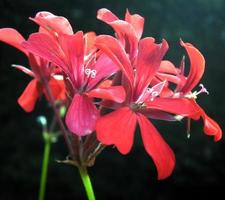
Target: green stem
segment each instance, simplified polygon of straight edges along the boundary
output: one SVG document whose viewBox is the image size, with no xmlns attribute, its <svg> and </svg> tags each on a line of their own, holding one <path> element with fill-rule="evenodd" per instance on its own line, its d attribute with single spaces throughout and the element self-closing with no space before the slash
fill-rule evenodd
<svg viewBox="0 0 225 200">
<path fill-rule="evenodd" d="M 95 200 L 95 197 L 91 181 L 87 171 L 86 167 L 79 167 L 79 171 L 83 184 L 85 188 L 88 199 L 89 200 Z"/>
<path fill-rule="evenodd" d="M 42 165 L 41 177 L 40 182 L 39 193 L 38 200 L 44 200 L 45 198 L 45 193 L 47 180 L 47 176 L 48 168 L 49 158 L 51 146 L 51 142 L 50 138 L 49 133 L 44 133 L 44 149 Z"/>
</svg>

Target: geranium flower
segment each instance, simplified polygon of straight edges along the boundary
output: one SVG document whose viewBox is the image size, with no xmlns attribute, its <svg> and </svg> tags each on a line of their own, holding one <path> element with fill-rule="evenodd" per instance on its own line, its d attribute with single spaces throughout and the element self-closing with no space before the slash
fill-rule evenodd
<svg viewBox="0 0 225 200">
<path fill-rule="evenodd" d="M 185 48 L 190 60 L 190 71 L 187 77 L 184 74 L 184 68 L 185 64 L 183 59 L 181 63 L 180 69 L 176 68 L 172 63 L 169 64 L 163 63 L 164 67 L 162 66 L 165 70 L 157 74 L 158 81 L 168 80 L 176 85 L 175 91 L 170 90 L 169 92 L 163 94 L 164 97 L 179 98 L 185 98 L 189 99 L 191 103 L 199 109 L 199 112 L 194 115 L 187 117 L 197 120 L 201 117 L 204 123 L 204 129 L 205 134 L 213 136 L 215 141 L 219 141 L 222 136 L 222 131 L 219 125 L 205 113 L 205 111 L 197 104 L 196 100 L 198 95 L 202 93 L 208 93 L 208 92 L 201 83 L 200 86 L 202 87 L 200 91 L 196 91 L 192 92 L 192 91 L 199 83 L 204 73 L 205 67 L 205 60 L 202 54 L 192 44 L 181 41 L 181 45 Z"/>
<path fill-rule="evenodd" d="M 90 51 L 86 42 L 89 37 L 84 36 L 83 32 L 80 31 L 72 35 L 58 33 L 57 40 L 47 34 L 39 33 L 32 34 L 29 38 L 27 42 L 24 42 L 23 46 L 29 51 L 51 62 L 60 67 L 63 71 L 69 97 L 71 100 L 66 117 L 66 124 L 70 131 L 80 136 L 91 134 L 95 129 L 96 120 L 99 118 L 99 112 L 92 100 L 93 97 L 112 100 L 120 103 L 124 101 L 125 95 L 124 89 L 120 86 L 112 86 L 106 87 L 100 83 L 115 73 L 119 69 L 111 62 L 112 61 L 101 52 L 93 53 L 93 48 L 89 47 Z M 86 51 L 90 54 L 85 55 Z"/>
<path fill-rule="evenodd" d="M 0 31 L 0 40 L 18 49 L 24 53 L 28 58 L 31 70 L 24 67 L 20 65 L 13 65 L 13 66 L 27 74 L 33 78 L 27 86 L 22 94 L 18 100 L 19 105 L 27 112 L 31 112 L 33 110 L 37 100 L 44 93 L 48 100 L 48 97 L 45 87 L 43 85 L 43 81 L 47 79 L 50 89 L 51 87 L 52 94 L 56 100 L 65 100 L 65 88 L 63 80 L 57 79 L 56 72 L 53 66 L 49 64 L 49 62 L 43 59 L 28 52 L 22 45 L 25 40 L 19 32 L 14 29 L 10 28 L 2 28 Z"/>
<path fill-rule="evenodd" d="M 175 157 L 173 152 L 158 132 L 152 123 L 148 120 L 149 112 L 153 111 L 164 116 L 168 113 L 176 114 L 184 116 L 194 115 L 198 110 L 195 105 L 191 104 L 188 99 L 182 98 L 161 98 L 160 94 L 165 86 L 167 81 L 163 81 L 151 87 L 149 85 L 159 70 L 161 61 L 168 48 L 167 42 L 164 39 L 161 44 L 156 44 L 153 38 L 145 38 L 140 41 L 138 46 L 136 59 L 132 61 L 124 49 L 119 40 L 107 35 L 97 36 L 96 42 L 96 46 L 107 54 L 121 69 L 124 75 L 121 82 L 125 89 L 127 94 L 125 103 L 119 105 L 120 108 L 100 118 L 97 122 L 96 129 L 97 137 L 103 144 L 110 145 L 114 144 L 122 154 L 126 154 L 130 151 L 133 144 L 134 133 L 136 128 L 136 125 L 139 124 L 141 134 L 145 149 L 152 158 L 158 170 L 158 179 L 164 179 L 170 175 L 175 165 Z"/>
</svg>

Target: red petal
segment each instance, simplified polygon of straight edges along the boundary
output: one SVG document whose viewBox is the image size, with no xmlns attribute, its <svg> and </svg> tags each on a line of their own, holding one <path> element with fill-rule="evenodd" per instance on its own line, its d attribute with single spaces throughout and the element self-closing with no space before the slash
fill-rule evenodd
<svg viewBox="0 0 225 200">
<path fill-rule="evenodd" d="M 120 44 L 119 41 L 111 36 L 105 35 L 101 35 L 96 38 L 96 46 L 100 49 L 107 55 L 111 58 L 114 63 L 121 69 L 130 82 L 131 86 L 132 85 L 134 77 L 133 74 L 133 67 L 132 67 L 128 57 L 126 54 L 126 53 Z"/>
<path fill-rule="evenodd" d="M 47 80 L 49 78 L 50 74 L 49 62 L 46 60 L 45 60 L 38 56 L 33 55 L 35 54 L 29 53 L 28 58 L 30 67 L 31 67 L 33 73 L 35 74 L 35 78 L 37 78 L 39 80 L 43 79 L 44 76 Z"/>
<path fill-rule="evenodd" d="M 136 97 L 137 99 L 150 83 L 153 77 L 154 77 L 160 66 L 161 60 L 166 52 L 168 48 L 168 44 L 164 39 L 162 43 L 163 44 L 158 44 L 154 43 L 154 39 L 152 38 L 143 38 L 139 43 L 139 51 L 137 59 L 136 74 Z"/>
<path fill-rule="evenodd" d="M 110 11 L 108 9 L 102 8 L 103 9 L 99 9 L 97 13 L 97 19 L 98 19 L 107 23 L 109 23 L 113 21 L 118 20 L 118 17 L 116 16 Z"/>
<path fill-rule="evenodd" d="M 166 112 L 158 110 L 150 109 L 146 109 L 138 111 L 147 117 L 153 119 L 159 120 L 172 121 L 177 121 L 173 115 L 169 114 Z"/>
<path fill-rule="evenodd" d="M 85 40 L 85 55 L 88 55 L 93 52 L 96 51 L 96 48 L 94 44 L 95 44 L 96 35 L 95 32 L 88 32 L 87 34 L 86 32 L 84 36 Z"/>
<path fill-rule="evenodd" d="M 27 112 L 29 112 L 33 111 L 35 105 L 38 98 L 39 98 L 41 91 L 41 89 L 39 83 L 37 79 L 33 79 L 27 86 L 21 96 L 19 97 L 18 102 L 21 107 Z"/>
<path fill-rule="evenodd" d="M 133 61 L 137 53 L 138 39 L 137 33 L 135 31 L 135 27 L 131 26 L 133 25 L 123 20 L 120 20 L 110 11 L 106 9 L 103 9 L 99 10 L 97 18 L 103 21 L 108 24 L 113 28 L 116 33 L 116 35 L 121 43 L 123 44 L 126 50 L 126 51 L 129 55 L 131 60 Z"/>
<path fill-rule="evenodd" d="M 72 27 L 71 26 L 69 22 L 66 18 L 61 16 L 57 16 L 49 12 L 48 12 L 42 11 L 44 12 L 38 12 L 35 17 L 36 18 L 29 18 L 44 28 L 51 33 L 55 33 L 53 32 L 67 34 L 72 35 L 73 33 Z"/>
<path fill-rule="evenodd" d="M 53 38 L 48 35 L 41 33 L 33 33 L 35 34 L 31 34 L 29 38 L 26 42 L 23 42 L 23 46 L 30 52 L 49 61 L 62 68 L 65 72 L 66 73 L 68 73 L 68 67 L 67 69 L 68 64 L 66 63 L 65 62 L 65 56 L 59 45 Z"/>
<path fill-rule="evenodd" d="M 181 81 L 180 77 L 179 77 L 175 75 L 168 74 L 162 73 L 157 73 L 157 78 L 158 78 L 163 81 L 165 80 L 169 82 L 171 82 L 177 85 L 181 82 Z"/>
<path fill-rule="evenodd" d="M 172 90 L 166 87 L 165 86 L 159 96 L 162 97 L 166 97 L 164 98 L 168 97 L 171 97 L 174 93 Z"/>
<path fill-rule="evenodd" d="M 94 88 L 102 81 L 116 73 L 119 69 L 117 65 L 115 65 L 112 61 L 106 54 L 102 53 L 101 54 L 97 59 L 96 63 L 94 64 L 93 69 L 96 70 L 96 74 L 94 78 L 90 78 L 90 76 L 88 80 L 87 90 Z"/>
<path fill-rule="evenodd" d="M 102 99 L 116 101 L 114 102 L 120 103 L 124 102 L 126 95 L 124 88 L 121 86 L 110 86 L 112 87 L 104 88 L 100 88 L 94 89 L 87 93 L 88 96 L 91 97 L 101 98 Z"/>
<path fill-rule="evenodd" d="M 112 80 L 107 79 L 103 81 L 97 86 L 100 88 L 107 88 L 111 86 L 112 86 Z"/>
<path fill-rule="evenodd" d="M 68 111 L 66 115 L 66 123 L 69 130 L 75 134 L 79 136 L 84 136 L 90 134 L 95 130 L 96 122 L 97 118 L 99 117 L 99 113 L 96 107 L 91 100 L 91 99 L 84 95 L 82 95 L 76 94 L 73 98 L 73 99 L 68 109 Z"/>
<path fill-rule="evenodd" d="M 66 99 L 66 92 L 65 87 L 64 80 L 57 80 L 53 78 L 51 78 L 48 83 L 51 90 L 53 96 L 55 100 L 62 100 L 62 101 Z M 45 89 L 44 91 L 45 95 L 48 100 L 48 96 L 46 92 L 45 93 Z"/>
<path fill-rule="evenodd" d="M 84 59 L 84 42 L 83 33 L 84 32 L 80 31 L 73 35 L 61 35 L 59 38 L 61 47 L 62 47 L 64 54 L 65 52 L 66 58 L 63 60 L 68 63 L 69 73 L 70 71 L 69 75 L 72 75 L 72 80 L 76 87 L 77 88 L 81 87 L 82 84 L 84 80 L 84 73 L 83 69 Z"/>
<path fill-rule="evenodd" d="M 200 112 L 195 115 L 189 117 L 195 120 L 197 120 L 201 117 L 202 117 L 204 124 L 204 133 L 207 135 L 214 136 L 214 140 L 217 141 L 219 141 L 222 137 L 222 131 L 220 127 L 217 123 L 218 122 L 216 122 L 206 114 L 204 110 L 194 101 L 192 103 L 199 108 Z"/>
<path fill-rule="evenodd" d="M 98 140 L 104 144 L 109 145 L 115 145 L 120 152 L 120 153 L 125 154 L 129 153 L 133 144 L 134 134 L 136 126 L 136 114 L 127 107 L 124 107 L 117 110 L 98 119 L 96 127 L 96 132 Z"/>
<path fill-rule="evenodd" d="M 185 48 L 188 54 L 190 61 L 190 71 L 185 84 L 181 91 L 182 92 L 185 94 L 192 90 L 199 82 L 204 72 L 205 66 L 205 60 L 203 56 L 199 51 L 199 50 L 195 48 L 192 44 L 188 43 L 183 43 L 185 42 L 181 41 L 181 45 Z"/>
<path fill-rule="evenodd" d="M 21 34 L 17 31 L 15 29 L 9 28 L 4 28 L 0 29 L 0 41 L 4 42 L 18 49 L 27 55 L 28 55 L 27 51 L 22 46 L 22 42 L 26 41 L 25 40 Z"/>
<path fill-rule="evenodd" d="M 180 70 L 173 65 L 173 63 L 171 63 L 171 62 L 167 60 L 162 60 L 164 61 L 161 61 L 159 69 L 159 72 L 163 73 L 167 73 L 176 75 L 178 74 Z"/>
<path fill-rule="evenodd" d="M 194 115 L 200 111 L 198 106 L 194 105 L 192 100 L 187 99 L 183 98 L 157 98 L 152 101 L 145 102 L 147 108 L 151 109 L 155 109 L 171 113 L 178 115 L 186 116 L 190 116 Z"/>
<path fill-rule="evenodd" d="M 111 22 L 110 25 L 112 26 L 116 33 L 116 35 L 121 43 L 124 45 L 125 50 L 129 55 L 130 60 L 133 62 L 138 52 L 138 39 L 135 31 L 133 27 L 128 23 L 122 20 L 116 20 L 118 21 Z"/>
<path fill-rule="evenodd" d="M 156 166 L 158 173 L 158 179 L 164 179 L 171 175 L 172 172 L 175 166 L 175 156 L 172 150 L 167 143 L 166 143 L 157 130 L 147 118 L 141 114 L 139 114 L 138 117 L 138 122 L 140 127 L 142 139 L 144 144 L 145 149 L 149 155 L 150 155 L 154 162 Z"/>
<path fill-rule="evenodd" d="M 217 141 L 219 141 L 222 137 L 222 131 L 219 125 L 211 118 L 204 112 L 202 112 L 202 116 L 204 123 L 204 130 L 205 134 L 212 136 L 214 136 L 214 140 Z"/>
<path fill-rule="evenodd" d="M 144 24 L 144 18 L 141 16 L 137 14 L 135 14 L 131 15 L 127 9 L 125 17 L 125 21 L 126 21 L 132 25 L 137 35 L 138 39 L 139 41 L 141 37 L 143 32 Z"/>
</svg>

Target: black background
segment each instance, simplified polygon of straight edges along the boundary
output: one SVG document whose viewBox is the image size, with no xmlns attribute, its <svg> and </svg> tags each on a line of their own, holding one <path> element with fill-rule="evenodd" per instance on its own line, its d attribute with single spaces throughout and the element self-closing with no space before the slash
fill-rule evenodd
<svg viewBox="0 0 225 200">
<path fill-rule="evenodd" d="M 99 34 L 104 33 L 114 33 L 109 27 L 96 19 L 96 13 L 99 8 L 106 7 L 122 18 L 127 7 L 131 13 L 138 13 L 145 17 L 145 27 L 144 36 L 154 36 L 159 42 L 163 37 L 169 42 L 170 48 L 167 57 L 178 65 L 181 57 L 185 52 L 179 45 L 180 37 L 186 42 L 190 42 L 200 49 L 206 60 L 206 70 L 202 82 L 210 92 L 209 96 L 203 94 L 199 96 L 198 101 L 211 117 L 218 121 L 224 130 L 225 96 L 224 88 L 225 62 L 225 1 L 221 0 L 179 0 L 175 1 L 169 0 L 126 0 L 122 1 L 108 0 L 82 0 L 47 1 L 23 0 L 18 1 L 0 0 L 0 28 L 7 27 L 12 27 L 16 29 L 27 38 L 29 34 L 36 31 L 38 27 L 27 18 L 34 16 L 36 12 L 45 10 L 68 18 L 75 30 L 94 31 Z M 225 147 L 224 139 L 218 143 L 214 143 L 213 139 L 204 135 L 202 129 L 202 121 L 192 123 L 191 138 L 187 139 L 185 122 L 165 123 L 158 122 L 155 124 L 175 152 L 177 160 L 173 175 L 164 181 L 157 181 L 157 176 L 155 168 L 151 160 L 146 154 L 138 133 L 132 151 L 128 156 L 122 156 L 114 149 L 109 146 L 97 159 L 95 166 L 89 170 L 93 183 L 97 199 L 135 199 L 150 199 L 154 200 L 169 199 L 192 199 L 211 197 L 218 200 L 219 194 L 223 195 L 225 172 Z M 44 114 L 51 117 L 51 111 L 43 99 L 39 102 L 34 112 L 27 114 L 19 107 L 16 101 L 28 82 L 30 78 L 9 66 L 13 64 L 21 64 L 27 66 L 27 60 L 23 54 L 10 46 L 0 43 L 0 123 L 1 127 L 0 136 L 0 199 L 5 200 L 24 199 L 37 199 L 41 161 L 43 147 L 41 129 L 36 122 L 36 117 Z M 62 200 L 85 199 L 85 192 L 83 188 L 77 170 L 69 166 L 57 164 L 55 160 L 64 159 L 67 154 L 63 141 L 61 138 L 58 143 L 53 146 L 50 164 L 46 199 Z"/>
</svg>

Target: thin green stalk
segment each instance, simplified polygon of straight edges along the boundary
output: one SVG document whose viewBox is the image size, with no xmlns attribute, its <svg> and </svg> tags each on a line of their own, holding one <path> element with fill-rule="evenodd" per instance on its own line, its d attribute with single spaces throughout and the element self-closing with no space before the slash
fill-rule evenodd
<svg viewBox="0 0 225 200">
<path fill-rule="evenodd" d="M 79 171 L 83 184 L 85 188 L 88 199 L 89 200 L 95 200 L 95 197 L 91 181 L 87 171 L 86 167 L 79 167 Z"/>
<path fill-rule="evenodd" d="M 47 176 L 48 168 L 49 158 L 51 147 L 51 141 L 50 134 L 48 133 L 44 133 L 44 137 L 43 135 L 44 141 L 44 149 L 42 165 L 41 177 L 40 182 L 39 193 L 38 200 L 44 200 L 45 198 L 46 185 L 47 181 Z"/>
</svg>

